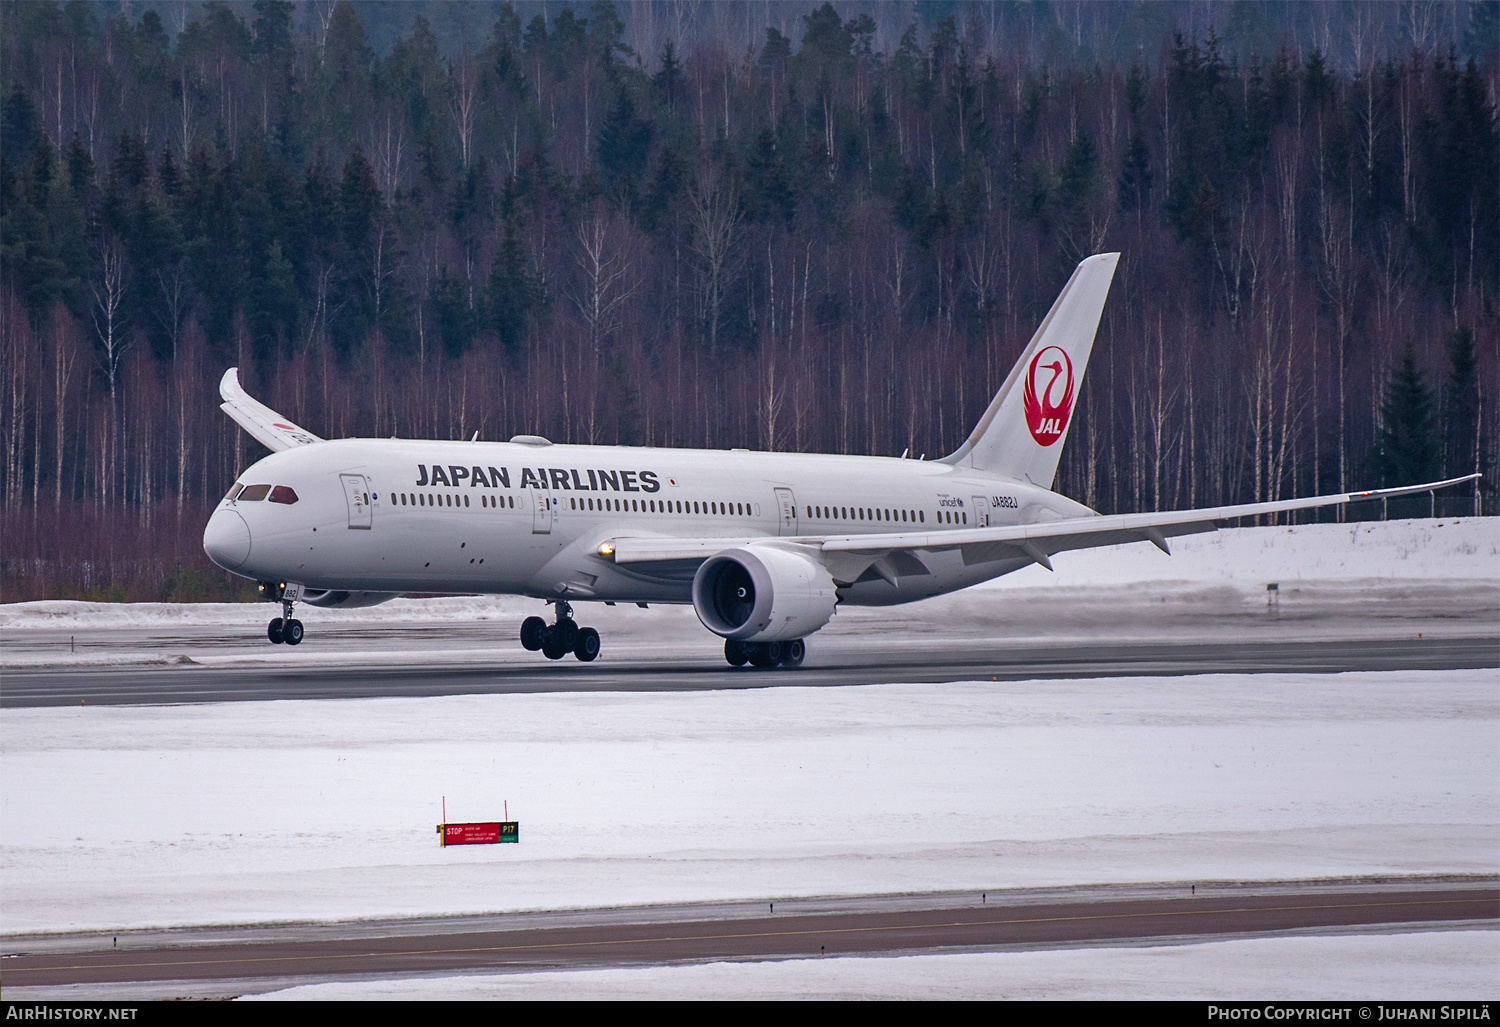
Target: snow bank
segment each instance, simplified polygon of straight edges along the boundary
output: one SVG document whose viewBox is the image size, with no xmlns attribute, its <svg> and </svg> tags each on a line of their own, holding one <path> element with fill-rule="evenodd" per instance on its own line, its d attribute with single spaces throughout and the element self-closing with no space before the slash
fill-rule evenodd
<svg viewBox="0 0 1500 1027">
<path fill-rule="evenodd" d="M 977 587 L 988 588 L 1073 587 L 1158 582 L 1196 582 L 1261 587 L 1267 582 L 1417 580 L 1500 580 L 1500 517 L 1471 517 L 1235 528 L 1169 540 L 1171 557 L 1144 543 L 1062 554 L 1052 560 L 1056 573 L 1034 566 Z"/>
</svg>

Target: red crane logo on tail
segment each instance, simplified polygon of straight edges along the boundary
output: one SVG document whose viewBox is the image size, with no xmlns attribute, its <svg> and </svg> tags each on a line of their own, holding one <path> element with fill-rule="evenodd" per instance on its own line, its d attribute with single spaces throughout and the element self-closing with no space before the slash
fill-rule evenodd
<svg viewBox="0 0 1500 1027">
<path fill-rule="evenodd" d="M 1036 442 L 1044 447 L 1054 444 L 1066 429 L 1073 406 L 1075 385 L 1071 361 L 1065 351 L 1055 346 L 1048 346 L 1037 353 L 1027 368 L 1023 394 L 1024 409 L 1028 426 Z"/>
</svg>

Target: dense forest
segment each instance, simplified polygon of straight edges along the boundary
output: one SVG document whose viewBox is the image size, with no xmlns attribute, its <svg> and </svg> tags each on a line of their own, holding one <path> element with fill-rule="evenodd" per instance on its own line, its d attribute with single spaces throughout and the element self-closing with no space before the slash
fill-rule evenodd
<svg viewBox="0 0 1500 1027">
<path fill-rule="evenodd" d="M 0 590 L 5 601 L 50 597 L 190 599 L 246 595 L 200 553 L 206 511 L 261 449 L 218 411 L 217 379 L 234 364 L 251 393 L 319 434 L 501 439 L 530 432 L 559 441 L 941 456 L 961 443 L 1080 257 L 1109 249 L 1123 253 L 1056 487 L 1102 512 L 1210 505 L 1427 480 L 1494 468 L 1500 355 L 1500 143 L 1496 120 L 1500 2 L 766 3 L 217 3 L 0 3 Z M 1443 515 L 1491 511 L 1496 479 L 1437 500 Z M 1431 510 L 1426 496 L 1392 514 Z"/>
</svg>

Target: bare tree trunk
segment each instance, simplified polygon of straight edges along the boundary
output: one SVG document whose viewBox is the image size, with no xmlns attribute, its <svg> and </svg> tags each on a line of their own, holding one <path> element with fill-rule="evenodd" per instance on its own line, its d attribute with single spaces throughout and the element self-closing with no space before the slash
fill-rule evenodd
<svg viewBox="0 0 1500 1027">
<path fill-rule="evenodd" d="M 33 346 L 24 312 L 18 309 L 15 313 L 20 316 L 7 316 L 4 328 L 5 351 L 10 379 L 8 416 L 6 426 L 5 503 L 13 509 L 20 508 L 24 499 L 24 464 L 28 371 L 29 355 Z"/>
<path fill-rule="evenodd" d="M 109 237 L 99 245 L 101 270 L 98 278 L 89 282 L 94 302 L 91 308 L 96 333 L 101 347 L 101 359 L 109 387 L 110 419 L 105 444 L 106 465 L 108 469 L 104 484 L 105 499 L 108 503 L 115 498 L 118 481 L 117 459 L 119 415 L 118 380 L 121 359 L 128 344 L 120 317 L 125 291 L 124 251 L 118 240 Z"/>
<path fill-rule="evenodd" d="M 479 98 L 477 70 L 474 66 L 466 41 L 456 62 L 450 62 L 450 110 L 458 133 L 462 166 L 467 169 L 471 160 L 471 149 Z"/>
<path fill-rule="evenodd" d="M 180 357 L 174 360 L 174 388 L 176 396 L 177 455 L 176 466 L 176 509 L 178 520 L 182 517 L 189 447 L 189 436 L 187 424 L 187 393 L 192 376 L 185 375 Z"/>
<path fill-rule="evenodd" d="M 1416 99 L 1413 95 L 1419 87 L 1418 79 L 1422 70 L 1420 60 L 1414 59 L 1409 70 L 1402 66 L 1398 102 L 1398 112 L 1402 167 L 1402 185 L 1403 217 L 1408 224 L 1414 222 L 1417 215 L 1414 170 L 1414 152 L 1416 125 L 1419 119 L 1415 109 Z"/>
<path fill-rule="evenodd" d="M 717 176 L 705 175 L 691 191 L 689 198 L 695 229 L 694 248 L 702 260 L 703 293 L 710 358 L 716 360 L 718 355 L 718 335 L 725 284 L 733 247 L 742 216 L 738 194 L 733 184 L 721 181 Z"/>
<path fill-rule="evenodd" d="M 63 322 L 69 316 L 59 306 L 53 314 L 54 366 L 54 411 L 55 433 L 54 472 L 54 509 L 61 510 L 67 434 L 66 404 L 69 384 L 76 361 L 76 341 L 73 336 L 71 321 Z"/>
<path fill-rule="evenodd" d="M 398 115 L 387 105 L 383 112 L 383 124 L 372 126 L 369 135 L 369 150 L 373 157 L 373 171 L 386 206 L 390 207 L 394 203 L 396 190 L 399 183 L 405 146 L 406 118 Z"/>
<path fill-rule="evenodd" d="M 179 79 L 180 95 L 180 103 L 178 120 L 180 132 L 179 136 L 184 162 L 189 159 L 195 132 L 191 89 L 187 78 L 189 61 L 183 60 Z"/>
<path fill-rule="evenodd" d="M 1155 380 L 1151 381 L 1148 413 L 1151 444 L 1151 472 L 1152 510 L 1161 510 L 1163 497 L 1162 482 L 1165 466 L 1174 445 L 1168 438 L 1168 421 L 1181 380 L 1174 377 L 1169 388 L 1165 355 L 1165 331 L 1162 314 L 1158 309 L 1155 336 L 1154 370 L 1149 372 Z"/>
<path fill-rule="evenodd" d="M 785 399 L 783 383 L 778 380 L 778 368 L 781 358 L 778 348 L 773 345 L 762 348 L 762 419 L 764 426 L 763 440 L 765 451 L 772 452 L 782 448 L 778 431 L 779 415 Z"/>
</svg>

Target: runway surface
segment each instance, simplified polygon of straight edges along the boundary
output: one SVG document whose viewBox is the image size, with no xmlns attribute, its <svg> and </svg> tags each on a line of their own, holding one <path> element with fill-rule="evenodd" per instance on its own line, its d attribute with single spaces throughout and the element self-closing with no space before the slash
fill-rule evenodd
<svg viewBox="0 0 1500 1027">
<path fill-rule="evenodd" d="M 796 901 L 782 906 L 741 904 L 719 909 L 664 908 L 425 921 L 238 930 L 234 932 L 142 932 L 116 947 L 111 938 L 46 939 L 33 942 L 49 951 L 24 951 L 27 939 L 9 939 L 0 974 L 5 990 L 35 989 L 35 998 L 69 986 L 97 987 L 99 996 L 124 987 L 139 995 L 233 995 L 320 980 L 742 959 L 1047 947 L 1173 939 L 1207 939 L 1314 929 L 1358 931 L 1396 924 L 1430 926 L 1466 923 L 1492 926 L 1500 916 L 1500 890 L 1493 883 L 1405 881 L 1381 885 L 1273 887 L 1206 886 L 1193 895 L 1188 886 L 1057 890 L 1051 894 L 932 895 Z"/>
<path fill-rule="evenodd" d="M 1331 673 L 1352 671 L 1437 670 L 1500 667 L 1500 637 L 1413 637 L 1332 641 L 1261 640 L 1244 642 L 1102 643 L 1055 642 L 1035 647 L 965 638 L 940 645 L 841 645 L 810 654 L 806 665 L 795 670 L 734 669 L 714 660 L 712 650 L 693 658 L 654 658 L 641 651 L 584 665 L 570 658 L 550 664 L 538 654 L 506 654 L 503 660 L 482 651 L 467 654 L 437 649 L 429 663 L 383 653 L 377 660 L 349 651 L 334 662 L 226 664 L 222 665 L 178 664 L 6 670 L 0 692 L 0 705 L 7 708 L 91 704 L 148 704 L 570 691 L 684 691 L 767 687 L 772 685 L 829 686 L 861 684 L 1271 672 Z"/>
</svg>

